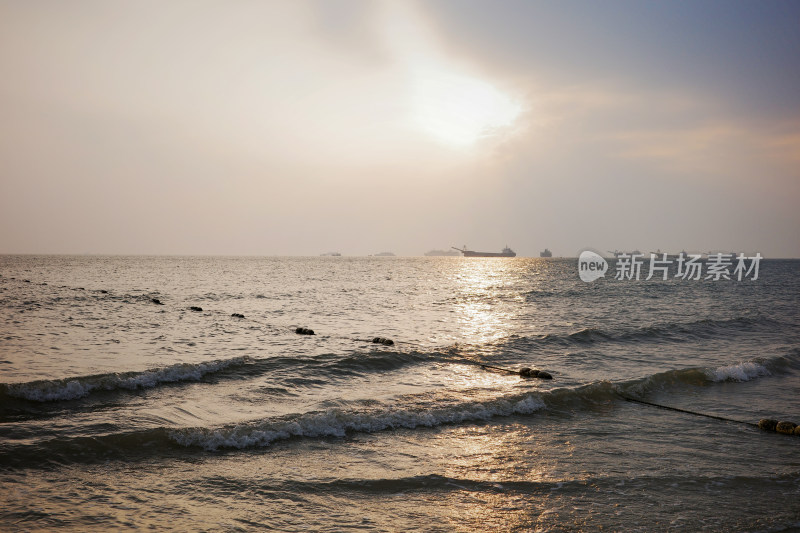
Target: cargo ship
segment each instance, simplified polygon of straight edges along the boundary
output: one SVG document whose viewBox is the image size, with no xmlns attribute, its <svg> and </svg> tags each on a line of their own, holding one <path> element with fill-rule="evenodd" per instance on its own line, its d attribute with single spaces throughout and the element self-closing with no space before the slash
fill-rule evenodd
<svg viewBox="0 0 800 533">
<path fill-rule="evenodd" d="M 545 248 L 545 250 L 541 252 L 540 253 L 540 258 L 551 258 L 552 256 L 552 252 L 547 248 Z"/>
<path fill-rule="evenodd" d="M 507 246 L 500 252 L 484 252 L 472 251 L 467 249 L 466 245 L 464 245 L 463 249 L 452 247 L 454 250 L 458 250 L 465 257 L 516 257 L 516 253 Z"/>
</svg>

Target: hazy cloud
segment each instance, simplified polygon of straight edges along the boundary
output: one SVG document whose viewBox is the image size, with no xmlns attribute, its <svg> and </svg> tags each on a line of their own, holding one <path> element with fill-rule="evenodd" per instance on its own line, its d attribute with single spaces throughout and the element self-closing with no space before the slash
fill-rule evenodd
<svg viewBox="0 0 800 533">
<path fill-rule="evenodd" d="M 774 256 L 800 255 L 798 200 L 800 137 L 800 71 L 798 63 L 800 9 L 790 3 L 711 2 L 666 4 L 502 1 L 368 2 L 84 2 L 0 2 L 0 252 L 302 254 L 327 252 L 420 254 L 430 248 L 465 244 L 497 250 L 507 243 L 526 256 L 549 246 L 556 254 L 573 255 L 581 248 L 739 249 Z"/>
</svg>

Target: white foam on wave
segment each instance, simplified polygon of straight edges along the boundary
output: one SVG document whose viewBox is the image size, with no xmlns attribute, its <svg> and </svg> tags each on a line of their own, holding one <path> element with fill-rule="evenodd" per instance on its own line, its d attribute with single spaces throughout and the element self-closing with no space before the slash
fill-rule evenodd
<svg viewBox="0 0 800 533">
<path fill-rule="evenodd" d="M 137 389 L 152 388 L 162 383 L 198 380 L 207 374 L 218 371 L 233 365 L 246 362 L 249 358 L 245 356 L 230 359 L 199 363 L 182 363 L 166 367 L 148 370 L 141 372 L 117 373 L 104 375 L 40 381 L 7 385 L 6 391 L 8 395 L 29 400 L 44 402 L 51 401 L 79 399 L 88 395 L 94 390 Z"/>
<path fill-rule="evenodd" d="M 210 451 L 222 448 L 236 448 L 265 447 L 276 441 L 297 437 L 343 437 L 349 431 L 354 431 L 371 433 L 388 429 L 430 427 L 463 422 L 487 420 L 496 416 L 508 416 L 514 414 L 530 414 L 544 408 L 545 404 L 541 399 L 531 396 L 515 401 L 502 399 L 485 402 L 472 402 L 439 409 L 388 409 L 367 413 L 350 412 L 339 409 L 330 409 L 323 412 L 309 413 L 298 416 L 295 420 L 267 421 L 255 424 L 245 424 L 229 427 L 212 429 L 206 428 L 190 428 L 172 431 L 169 435 L 172 440 L 184 446 L 198 446 Z"/>
<path fill-rule="evenodd" d="M 715 382 L 734 381 L 745 382 L 759 377 L 771 375 L 771 372 L 764 366 L 758 363 L 752 362 L 744 362 L 735 365 L 720 367 L 713 370 L 707 370 L 706 372 L 710 379 Z"/>
</svg>

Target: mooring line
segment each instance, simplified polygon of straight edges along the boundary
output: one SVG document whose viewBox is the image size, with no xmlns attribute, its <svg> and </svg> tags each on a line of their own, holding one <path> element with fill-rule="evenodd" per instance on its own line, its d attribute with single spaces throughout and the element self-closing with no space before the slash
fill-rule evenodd
<svg viewBox="0 0 800 533">
<path fill-rule="evenodd" d="M 758 428 L 759 424 L 738 420 L 728 418 L 720 416 L 697 412 L 670 406 L 655 403 L 637 399 L 628 396 L 621 393 L 618 394 L 627 401 L 655 407 L 667 410 L 709 418 L 729 422 L 737 423 Z"/>
<path fill-rule="evenodd" d="M 523 378 L 536 378 L 546 380 L 552 380 L 553 376 L 546 371 L 525 367 L 515 370 L 496 366 L 474 361 L 461 357 L 460 361 L 467 364 L 478 366 L 484 369 L 491 369 L 517 375 Z M 355 338 L 333 334 L 329 336 L 357 342 L 361 342 L 391 346 L 396 345 L 394 340 L 384 337 L 374 337 L 371 339 Z M 294 332 L 299 335 L 311 336 L 316 335 L 315 331 L 306 327 L 297 327 L 291 326 L 286 329 L 294 328 Z M 274 328 L 274 326 L 265 324 L 257 320 L 251 319 L 245 319 L 253 323 Z M 242 315 L 234 313 L 232 316 L 239 318 L 246 318 Z M 422 347 L 418 344 L 405 342 L 404 344 Z"/>
<path fill-rule="evenodd" d="M 619 396 L 627 401 L 692 415 L 704 417 L 722 421 L 741 424 L 757 428 L 764 431 L 778 433 L 788 435 L 800 436 L 800 426 L 790 421 L 782 421 L 771 419 L 762 419 L 757 423 L 748 422 L 710 414 L 697 412 L 693 411 L 646 401 L 633 398 L 619 392 L 616 392 Z"/>
<path fill-rule="evenodd" d="M 515 374 L 519 374 L 519 372 L 515 370 L 499 367 L 487 364 L 474 362 L 473 364 L 477 364 L 483 368 L 487 368 L 505 372 Z"/>
</svg>

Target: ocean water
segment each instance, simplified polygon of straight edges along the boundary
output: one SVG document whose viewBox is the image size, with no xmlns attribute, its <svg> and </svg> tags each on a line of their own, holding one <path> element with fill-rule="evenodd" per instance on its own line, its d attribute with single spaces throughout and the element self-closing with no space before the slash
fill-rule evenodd
<svg viewBox="0 0 800 533">
<path fill-rule="evenodd" d="M 332 257 L 297 258 L 0 256 L 0 531 L 69 529 L 73 530 L 334 531 L 668 531 L 782 531 L 800 528 L 800 438 L 753 428 L 761 417 L 800 422 L 800 260 L 763 260 L 756 280 L 579 280 L 576 259 L 364 258 Z M 515 370 L 528 367 L 549 371 L 554 380 L 526 379 L 481 364 Z M 730 419 L 725 421 L 643 405 L 626 397 Z M 369 342 L 377 336 L 394 339 L 392 347 Z M 313 328 L 315 335 L 297 335 L 296 327 Z"/>
</svg>

